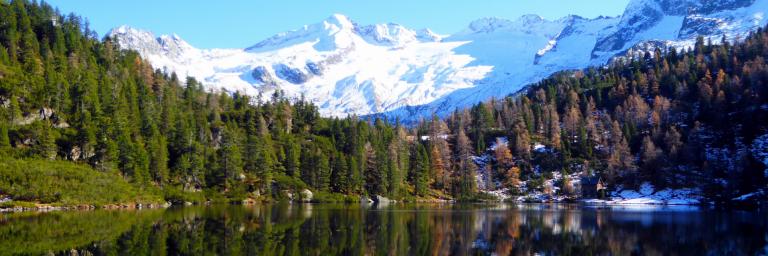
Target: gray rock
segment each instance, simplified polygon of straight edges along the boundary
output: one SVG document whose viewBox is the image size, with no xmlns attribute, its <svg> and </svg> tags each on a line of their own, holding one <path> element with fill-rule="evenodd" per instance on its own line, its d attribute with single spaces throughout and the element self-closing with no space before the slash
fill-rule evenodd
<svg viewBox="0 0 768 256">
<path fill-rule="evenodd" d="M 375 202 L 369 198 L 365 196 L 361 196 L 360 199 L 360 203 L 363 204 L 372 204 Z"/>
<path fill-rule="evenodd" d="M 378 195 L 376 195 L 373 200 L 375 202 L 378 204 L 389 204 L 393 202 L 393 201 L 385 197 Z"/>
<path fill-rule="evenodd" d="M 301 201 L 306 203 L 311 202 L 311 201 L 313 198 L 313 194 L 310 190 L 306 189 L 305 189 L 300 192 L 301 197 Z"/>
<path fill-rule="evenodd" d="M 306 65 L 307 72 L 308 71 L 313 75 L 319 76 L 323 75 L 323 67 L 317 64 L 318 63 L 308 62 Z"/>
<path fill-rule="evenodd" d="M 290 67 L 284 64 L 278 64 L 273 66 L 276 74 L 279 78 L 289 82 L 293 84 L 302 84 L 306 82 L 310 77 L 299 69 Z"/>
<path fill-rule="evenodd" d="M 80 159 L 82 152 L 79 146 L 73 146 L 70 151 L 69 156 L 70 159 L 74 161 L 78 161 Z"/>
<path fill-rule="evenodd" d="M 276 85 L 275 79 L 272 76 L 269 72 L 266 67 L 262 66 L 257 66 L 251 73 L 252 77 L 258 82 L 268 86 L 272 86 Z"/>
<path fill-rule="evenodd" d="M 52 109 L 44 107 L 39 110 L 39 119 L 44 120 L 45 120 L 49 119 L 53 117 L 54 113 L 53 109 Z"/>
<path fill-rule="evenodd" d="M 286 196 L 289 201 L 293 201 L 294 199 L 294 195 L 292 191 L 290 190 L 283 190 L 283 192 Z"/>
</svg>

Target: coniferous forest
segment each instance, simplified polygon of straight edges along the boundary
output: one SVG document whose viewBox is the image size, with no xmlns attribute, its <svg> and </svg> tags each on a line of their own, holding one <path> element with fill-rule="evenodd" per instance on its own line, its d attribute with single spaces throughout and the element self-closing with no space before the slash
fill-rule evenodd
<svg viewBox="0 0 768 256">
<path fill-rule="evenodd" d="M 529 87 L 521 93 L 460 109 L 445 118 L 435 117 L 412 125 L 377 117 L 322 118 L 311 101 L 285 98 L 281 92 L 255 97 L 232 92 L 209 91 L 197 81 L 156 70 L 135 51 L 120 50 L 112 38 L 99 38 L 84 19 L 72 14 L 64 15 L 45 3 L 15 0 L 0 3 L 0 198 L 5 194 L 16 201 L 73 204 L 106 204 L 144 201 L 201 202 L 205 201 L 282 200 L 298 197 L 304 188 L 313 191 L 315 201 L 359 201 L 359 197 L 379 195 L 399 200 L 476 199 L 488 197 L 482 190 L 503 189 L 509 194 L 556 193 L 577 197 L 566 174 L 596 175 L 612 187 L 632 188 L 648 181 L 658 188 L 699 188 L 708 201 L 719 202 L 766 188 L 768 142 L 768 31 L 758 30 L 747 38 L 723 38 L 718 43 L 700 39 L 692 49 L 661 49 L 616 61 L 608 66 L 560 73 Z M 483 189 L 478 188 L 478 173 L 485 173 L 489 180 Z M 561 190 L 553 191 L 544 182 L 555 177 Z"/>
</svg>

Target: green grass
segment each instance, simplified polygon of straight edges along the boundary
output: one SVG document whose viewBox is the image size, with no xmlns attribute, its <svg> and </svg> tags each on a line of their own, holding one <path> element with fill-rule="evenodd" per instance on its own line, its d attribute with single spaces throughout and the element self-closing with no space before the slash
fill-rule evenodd
<svg viewBox="0 0 768 256">
<path fill-rule="evenodd" d="M 117 172 L 103 172 L 95 170 L 86 165 L 77 164 L 69 162 L 34 159 L 17 159 L 0 156 L 0 194 L 8 195 L 15 201 L 22 201 L 61 205 L 101 205 L 123 203 L 163 203 L 163 198 L 157 189 L 141 189 L 126 181 Z"/>
<path fill-rule="evenodd" d="M 8 201 L 6 202 L 0 203 L 0 208 L 13 208 L 17 207 L 28 208 L 33 208 L 37 206 L 34 203 L 22 201 Z"/>
</svg>

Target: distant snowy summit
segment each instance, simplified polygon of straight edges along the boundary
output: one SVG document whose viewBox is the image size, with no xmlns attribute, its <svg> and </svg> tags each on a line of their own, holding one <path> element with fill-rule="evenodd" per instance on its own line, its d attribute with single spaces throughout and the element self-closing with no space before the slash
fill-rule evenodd
<svg viewBox="0 0 768 256">
<path fill-rule="evenodd" d="M 765 13 L 768 9 L 768 0 L 631 0 L 621 17 L 600 17 L 592 19 L 570 16 L 555 20 L 547 20 L 535 15 L 525 15 L 515 20 L 484 18 L 471 22 L 467 28 L 451 35 L 439 35 L 428 29 L 415 30 L 396 24 L 359 25 L 344 15 L 336 14 L 318 23 L 275 35 L 244 49 L 197 49 L 175 35 L 157 37 L 150 32 L 123 26 L 110 31 L 109 36 L 116 39 L 122 48 L 136 50 L 156 67 L 183 76 L 193 76 L 212 89 L 267 95 L 280 88 L 289 97 L 304 97 L 318 105 L 322 114 L 328 116 L 383 114 L 410 122 L 433 114 L 442 115 L 492 97 L 504 97 L 559 71 L 605 64 L 616 56 L 623 56 L 634 51 L 650 50 L 657 47 L 691 47 L 699 35 L 718 41 L 724 35 L 731 39 L 742 37 L 755 29 L 766 25 Z"/>
</svg>

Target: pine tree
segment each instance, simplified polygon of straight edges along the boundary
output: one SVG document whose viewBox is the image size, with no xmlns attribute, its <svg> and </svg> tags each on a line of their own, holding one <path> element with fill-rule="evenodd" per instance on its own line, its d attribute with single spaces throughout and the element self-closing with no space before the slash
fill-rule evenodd
<svg viewBox="0 0 768 256">
<path fill-rule="evenodd" d="M 351 193 L 358 194 L 362 193 L 362 178 L 360 166 L 358 159 L 358 157 L 353 156 L 348 160 L 349 166 L 349 175 L 347 179 L 348 182 L 346 190 Z"/>
<path fill-rule="evenodd" d="M 261 184 L 260 189 L 263 194 L 269 195 L 271 192 L 271 186 L 274 173 L 276 169 L 276 157 L 273 142 L 266 121 L 263 116 L 258 116 L 258 134 L 252 135 L 251 140 L 255 145 L 251 144 L 251 146 L 254 150 L 255 155 L 253 156 L 254 166 L 253 165 L 255 175 L 261 178 Z"/>
<path fill-rule="evenodd" d="M 512 190 L 512 194 L 516 194 L 520 192 L 519 190 L 520 182 L 521 184 L 520 177 L 520 168 L 516 167 L 509 167 L 504 173 L 503 185 L 508 188 Z"/>
<path fill-rule="evenodd" d="M 431 170 L 430 171 L 435 179 L 435 185 L 434 183 L 435 188 L 444 189 L 448 181 L 448 175 L 443 158 L 443 156 L 439 150 L 437 145 L 432 145 L 429 153 L 430 165 Z"/>
<path fill-rule="evenodd" d="M 509 149 L 508 145 L 501 140 L 501 138 L 497 138 L 496 143 L 496 147 L 494 151 L 494 157 L 495 163 L 494 165 L 495 169 L 495 173 L 499 173 L 502 179 L 507 179 L 506 174 L 507 176 L 507 170 L 512 167 L 514 163 L 513 160 L 514 160 L 511 152 Z"/>
<path fill-rule="evenodd" d="M 634 158 L 631 153 L 628 143 L 624 137 L 621 129 L 617 121 L 612 122 L 612 129 L 611 134 L 612 136 L 610 154 L 607 164 L 609 182 L 614 182 L 619 176 L 624 177 L 629 177 L 634 176 L 636 169 L 634 165 Z"/>
<path fill-rule="evenodd" d="M 388 169 L 390 170 L 387 190 L 390 197 L 399 197 L 402 190 L 402 185 L 405 180 L 405 174 L 402 173 L 408 169 L 403 166 L 407 161 L 401 157 L 407 157 L 407 155 L 402 154 L 402 151 L 407 150 L 407 149 L 401 142 L 399 137 L 394 137 L 390 143 L 387 149 L 388 157 Z"/>
<path fill-rule="evenodd" d="M 222 138 L 221 147 L 217 152 L 218 165 L 219 169 L 219 175 L 223 175 L 223 180 L 218 181 L 225 192 L 238 186 L 237 180 L 240 180 L 243 173 L 243 163 L 241 154 L 239 137 L 237 133 L 233 131 L 233 128 L 225 127 L 222 133 Z"/>
<path fill-rule="evenodd" d="M 424 145 L 420 143 L 416 143 L 412 150 L 411 169 L 410 167 L 411 172 L 410 176 L 411 181 L 414 186 L 415 190 L 415 194 L 422 197 L 427 195 L 428 188 L 429 162 L 428 156 Z"/>
<path fill-rule="evenodd" d="M 457 194 L 463 197 L 469 197 L 474 196 L 476 189 L 476 185 L 475 178 L 477 170 L 477 167 L 472 158 L 472 149 L 470 140 L 465 133 L 463 127 L 458 130 L 456 146 L 457 150 L 456 155 L 456 160 L 458 163 L 459 172 Z"/>
<path fill-rule="evenodd" d="M 557 111 L 553 106 L 547 107 L 549 114 L 549 128 L 548 132 L 550 141 L 550 143 L 554 149 L 560 149 L 562 144 L 561 139 L 561 135 L 560 120 Z"/>
<path fill-rule="evenodd" d="M 96 135 L 97 137 L 97 143 L 94 157 L 91 158 L 90 164 L 97 169 L 102 171 L 113 170 L 118 168 L 119 151 L 117 142 L 113 139 L 115 126 L 109 121 L 110 119 L 106 119 L 101 121 L 100 120 L 101 126 Z"/>
<path fill-rule="evenodd" d="M 347 159 L 345 155 L 339 152 L 337 152 L 334 158 L 332 170 L 331 181 L 331 187 L 332 191 L 340 193 L 349 193 L 349 176 L 349 165 Z"/>
<path fill-rule="evenodd" d="M 655 179 L 662 178 L 658 176 L 659 170 L 662 167 L 660 161 L 661 161 L 662 151 L 656 147 L 650 136 L 645 136 L 642 141 L 640 158 L 642 166 L 644 173 L 648 178 L 653 178 Z"/>
<path fill-rule="evenodd" d="M 329 161 L 329 157 L 325 155 L 322 151 L 318 150 L 315 155 L 318 164 L 316 168 L 317 172 L 317 176 L 316 189 L 323 191 L 328 191 L 330 185 L 331 177 L 331 169 Z"/>
<path fill-rule="evenodd" d="M 364 148 L 365 156 L 365 167 L 364 171 L 365 181 L 365 188 L 369 195 L 380 195 L 385 193 L 384 188 L 382 185 L 382 174 L 380 169 L 378 169 L 378 160 L 377 155 L 373 147 L 370 143 L 366 143 Z"/>
<path fill-rule="evenodd" d="M 156 134 L 151 137 L 149 146 L 148 150 L 150 155 L 150 172 L 152 176 L 153 180 L 159 184 L 163 184 L 167 182 L 169 178 L 168 167 L 168 156 L 167 143 L 165 138 Z"/>
<path fill-rule="evenodd" d="M 51 160 L 55 159 L 57 154 L 56 135 L 52 130 L 51 125 L 48 121 L 39 121 L 36 126 L 37 133 L 36 137 L 37 139 L 37 143 L 34 148 L 35 153 L 40 157 Z"/>
<path fill-rule="evenodd" d="M 683 146 L 682 137 L 675 126 L 671 126 L 667 131 L 664 137 L 664 141 L 665 143 L 668 155 L 672 160 L 676 159 L 679 153 Z"/>
<path fill-rule="evenodd" d="M 514 136 L 514 143 L 515 153 L 520 157 L 524 159 L 530 159 L 530 137 L 526 128 L 524 124 L 523 120 L 518 119 L 515 123 L 513 130 Z"/>
<path fill-rule="evenodd" d="M 300 172 L 299 167 L 301 166 L 300 159 L 301 152 L 300 145 L 293 139 L 289 137 L 284 143 L 286 143 L 285 150 L 285 161 L 284 165 L 286 170 L 286 175 L 293 177 L 299 177 Z"/>
</svg>

